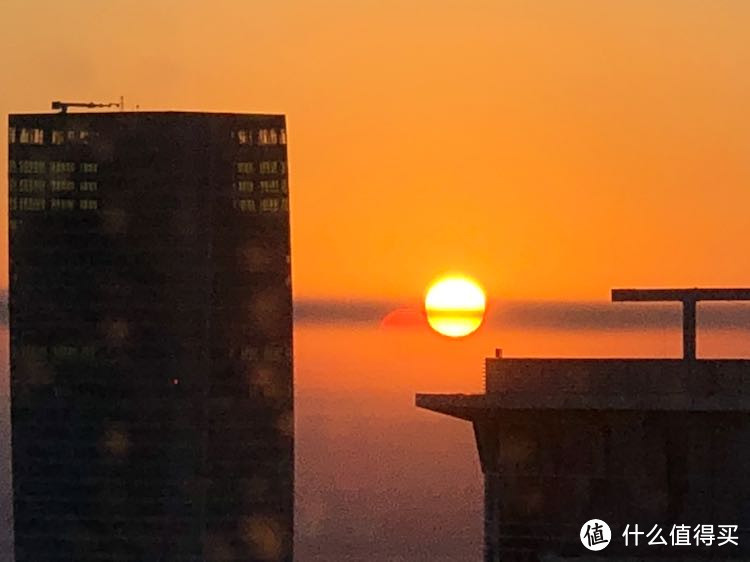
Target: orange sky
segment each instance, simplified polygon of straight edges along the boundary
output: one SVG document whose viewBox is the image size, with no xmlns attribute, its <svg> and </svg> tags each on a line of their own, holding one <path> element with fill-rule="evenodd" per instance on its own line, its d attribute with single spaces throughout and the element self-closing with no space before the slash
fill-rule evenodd
<svg viewBox="0 0 750 562">
<path fill-rule="evenodd" d="M 273 0 L 106 0 L 2 0 L 0 7 L 0 113 L 47 110 L 52 99 L 115 101 L 121 93 L 140 108 L 283 112 L 289 116 L 294 285 L 296 297 L 413 298 L 441 270 L 464 270 L 483 282 L 493 298 L 608 298 L 610 287 L 634 285 L 747 285 L 750 281 L 747 247 L 750 203 L 750 41 L 750 3 L 743 0 L 511 1 L 489 0 Z M 0 144 L 0 188 L 7 190 L 7 145 Z M 0 227 L 6 232 L 5 196 Z"/>
</svg>

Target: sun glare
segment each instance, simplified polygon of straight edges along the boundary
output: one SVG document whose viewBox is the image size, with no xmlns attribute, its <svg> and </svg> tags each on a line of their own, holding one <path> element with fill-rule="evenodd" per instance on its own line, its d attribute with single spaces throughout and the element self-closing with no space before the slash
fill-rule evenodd
<svg viewBox="0 0 750 562">
<path fill-rule="evenodd" d="M 440 334 L 456 338 L 466 336 L 477 330 L 483 321 L 486 304 L 485 293 L 478 283 L 467 277 L 461 276 L 447 276 L 439 279 L 430 286 L 425 297 L 425 309 L 428 321 L 431 327 Z"/>
</svg>

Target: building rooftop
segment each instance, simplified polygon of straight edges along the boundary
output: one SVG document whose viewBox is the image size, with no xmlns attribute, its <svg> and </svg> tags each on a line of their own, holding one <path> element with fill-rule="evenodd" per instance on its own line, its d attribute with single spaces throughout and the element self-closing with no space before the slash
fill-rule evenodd
<svg viewBox="0 0 750 562">
<path fill-rule="evenodd" d="M 246 112 L 221 112 L 199 111 L 165 110 L 161 111 L 157 110 L 141 110 L 133 111 L 129 110 L 123 111 L 118 110 L 114 111 L 76 111 L 63 113 L 58 111 L 36 112 L 11 113 L 10 117 L 51 117 L 58 116 L 96 118 L 118 116 L 152 116 L 167 115 L 176 116 L 180 115 L 193 116 L 216 116 L 235 117 L 239 116 L 263 118 L 280 118 L 285 116 L 284 114 L 270 113 Z"/>
<path fill-rule="evenodd" d="M 543 359 L 504 358 L 487 360 L 487 393 L 475 395 L 451 394 L 417 394 L 416 406 L 465 419 L 471 419 L 478 413 L 493 409 L 675 410 L 696 411 L 750 411 L 750 360 L 720 359 L 686 361 L 677 359 Z"/>
</svg>

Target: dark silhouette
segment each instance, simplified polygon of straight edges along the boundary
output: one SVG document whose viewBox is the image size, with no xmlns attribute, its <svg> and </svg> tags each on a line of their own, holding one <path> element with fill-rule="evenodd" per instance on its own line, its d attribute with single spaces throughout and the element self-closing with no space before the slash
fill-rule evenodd
<svg viewBox="0 0 750 562">
<path fill-rule="evenodd" d="M 69 113 L 10 116 L 10 306 L 12 433 L 16 557 L 18 562 L 130 560 L 134 562 L 228 560 L 292 560 L 293 494 L 293 437 L 292 330 L 285 132 L 284 116 L 187 113 Z"/>
</svg>

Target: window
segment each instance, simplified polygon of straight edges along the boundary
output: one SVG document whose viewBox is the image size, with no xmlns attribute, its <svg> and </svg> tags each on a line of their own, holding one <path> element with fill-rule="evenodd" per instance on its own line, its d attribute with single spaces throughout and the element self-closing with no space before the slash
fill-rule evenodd
<svg viewBox="0 0 750 562">
<path fill-rule="evenodd" d="M 71 210 L 75 208 L 75 200 L 71 199 L 52 198 L 50 201 L 50 209 L 57 210 Z"/>
<path fill-rule="evenodd" d="M 255 201 L 251 199 L 241 199 L 236 202 L 238 210 L 245 212 L 255 212 L 256 208 Z"/>
<path fill-rule="evenodd" d="M 288 192 L 288 182 L 286 179 L 282 179 L 281 181 L 280 179 L 281 191 L 282 193 L 287 194 Z"/>
<path fill-rule="evenodd" d="M 67 133 L 67 137 L 69 141 L 75 141 L 76 139 L 76 131 L 72 130 L 68 130 Z"/>
<path fill-rule="evenodd" d="M 19 141 L 22 144 L 33 144 L 40 145 L 44 143 L 44 130 L 37 128 L 22 128 L 20 132 L 20 136 Z"/>
<path fill-rule="evenodd" d="M 276 212 L 279 210 L 280 204 L 279 200 L 275 198 L 265 198 L 260 201 L 260 210 L 263 212 Z"/>
<path fill-rule="evenodd" d="M 18 199 L 18 210 L 34 211 L 45 210 L 45 203 L 46 203 L 44 198 L 22 197 Z"/>
<path fill-rule="evenodd" d="M 80 191 L 85 192 L 93 192 L 97 191 L 97 182 L 93 181 L 82 181 L 79 185 Z"/>
<path fill-rule="evenodd" d="M 9 160 L 9 171 L 10 173 L 14 173 L 18 171 L 18 167 L 16 161 L 14 160 Z"/>
<path fill-rule="evenodd" d="M 278 171 L 278 161 L 261 161 L 260 164 L 260 174 L 276 174 Z"/>
<path fill-rule="evenodd" d="M 9 144 L 14 144 L 15 142 L 16 135 L 16 131 L 15 127 L 9 127 Z"/>
<path fill-rule="evenodd" d="M 16 197 L 12 197 L 10 198 L 9 199 L 9 210 L 13 211 L 18 209 L 18 198 Z"/>
<path fill-rule="evenodd" d="M 237 134 L 238 144 L 252 144 L 252 132 L 249 130 L 238 130 Z"/>
<path fill-rule="evenodd" d="M 238 182 L 237 183 L 237 187 L 238 191 L 246 193 L 251 193 L 254 189 L 254 182 L 247 180 L 243 180 Z"/>
<path fill-rule="evenodd" d="M 279 180 L 260 180 L 260 188 L 262 193 L 279 193 Z"/>
<path fill-rule="evenodd" d="M 54 145 L 60 145 L 64 143 L 65 139 L 65 135 L 63 131 L 53 130 L 51 136 L 51 143 Z"/>
<path fill-rule="evenodd" d="M 46 181 L 41 179 L 31 179 L 25 178 L 18 181 L 17 187 L 19 192 L 44 192 Z M 11 184 L 11 189 L 13 189 L 13 184 Z"/>
<path fill-rule="evenodd" d="M 94 210 L 98 209 L 98 201 L 90 199 L 82 199 L 79 203 L 80 209 L 85 210 Z"/>
<path fill-rule="evenodd" d="M 82 142 L 86 142 L 88 139 L 90 135 L 88 131 L 80 131 L 79 134 L 79 138 Z"/>
<path fill-rule="evenodd" d="M 81 171 L 85 173 L 96 173 L 98 170 L 98 164 L 96 163 L 86 162 L 81 164 Z"/>
<path fill-rule="evenodd" d="M 288 198 L 282 198 L 281 201 L 281 210 L 285 212 L 288 212 L 289 210 L 289 202 Z"/>
<path fill-rule="evenodd" d="M 34 161 L 24 160 L 19 162 L 18 166 L 18 170 L 22 173 L 45 173 L 46 169 L 46 163 L 43 161 Z"/>
<path fill-rule="evenodd" d="M 71 162 L 52 161 L 50 164 L 50 173 L 70 173 L 75 171 L 75 163 Z"/>
<path fill-rule="evenodd" d="M 50 187 L 53 192 L 68 191 L 73 191 L 75 188 L 75 182 L 68 180 L 50 180 Z"/>
<path fill-rule="evenodd" d="M 280 173 L 282 174 L 286 174 L 287 172 L 287 162 L 285 161 L 281 161 L 279 162 L 280 168 Z"/>
<path fill-rule="evenodd" d="M 258 145 L 273 145 L 277 144 L 278 140 L 277 133 L 275 129 L 260 129 L 258 132 Z"/>
<path fill-rule="evenodd" d="M 287 140 L 286 133 L 285 129 L 281 129 L 279 132 L 279 144 L 283 145 L 287 145 Z"/>
<path fill-rule="evenodd" d="M 252 162 L 237 162 L 236 166 L 237 168 L 237 173 L 242 174 L 252 174 L 254 171 L 254 166 Z"/>
</svg>

